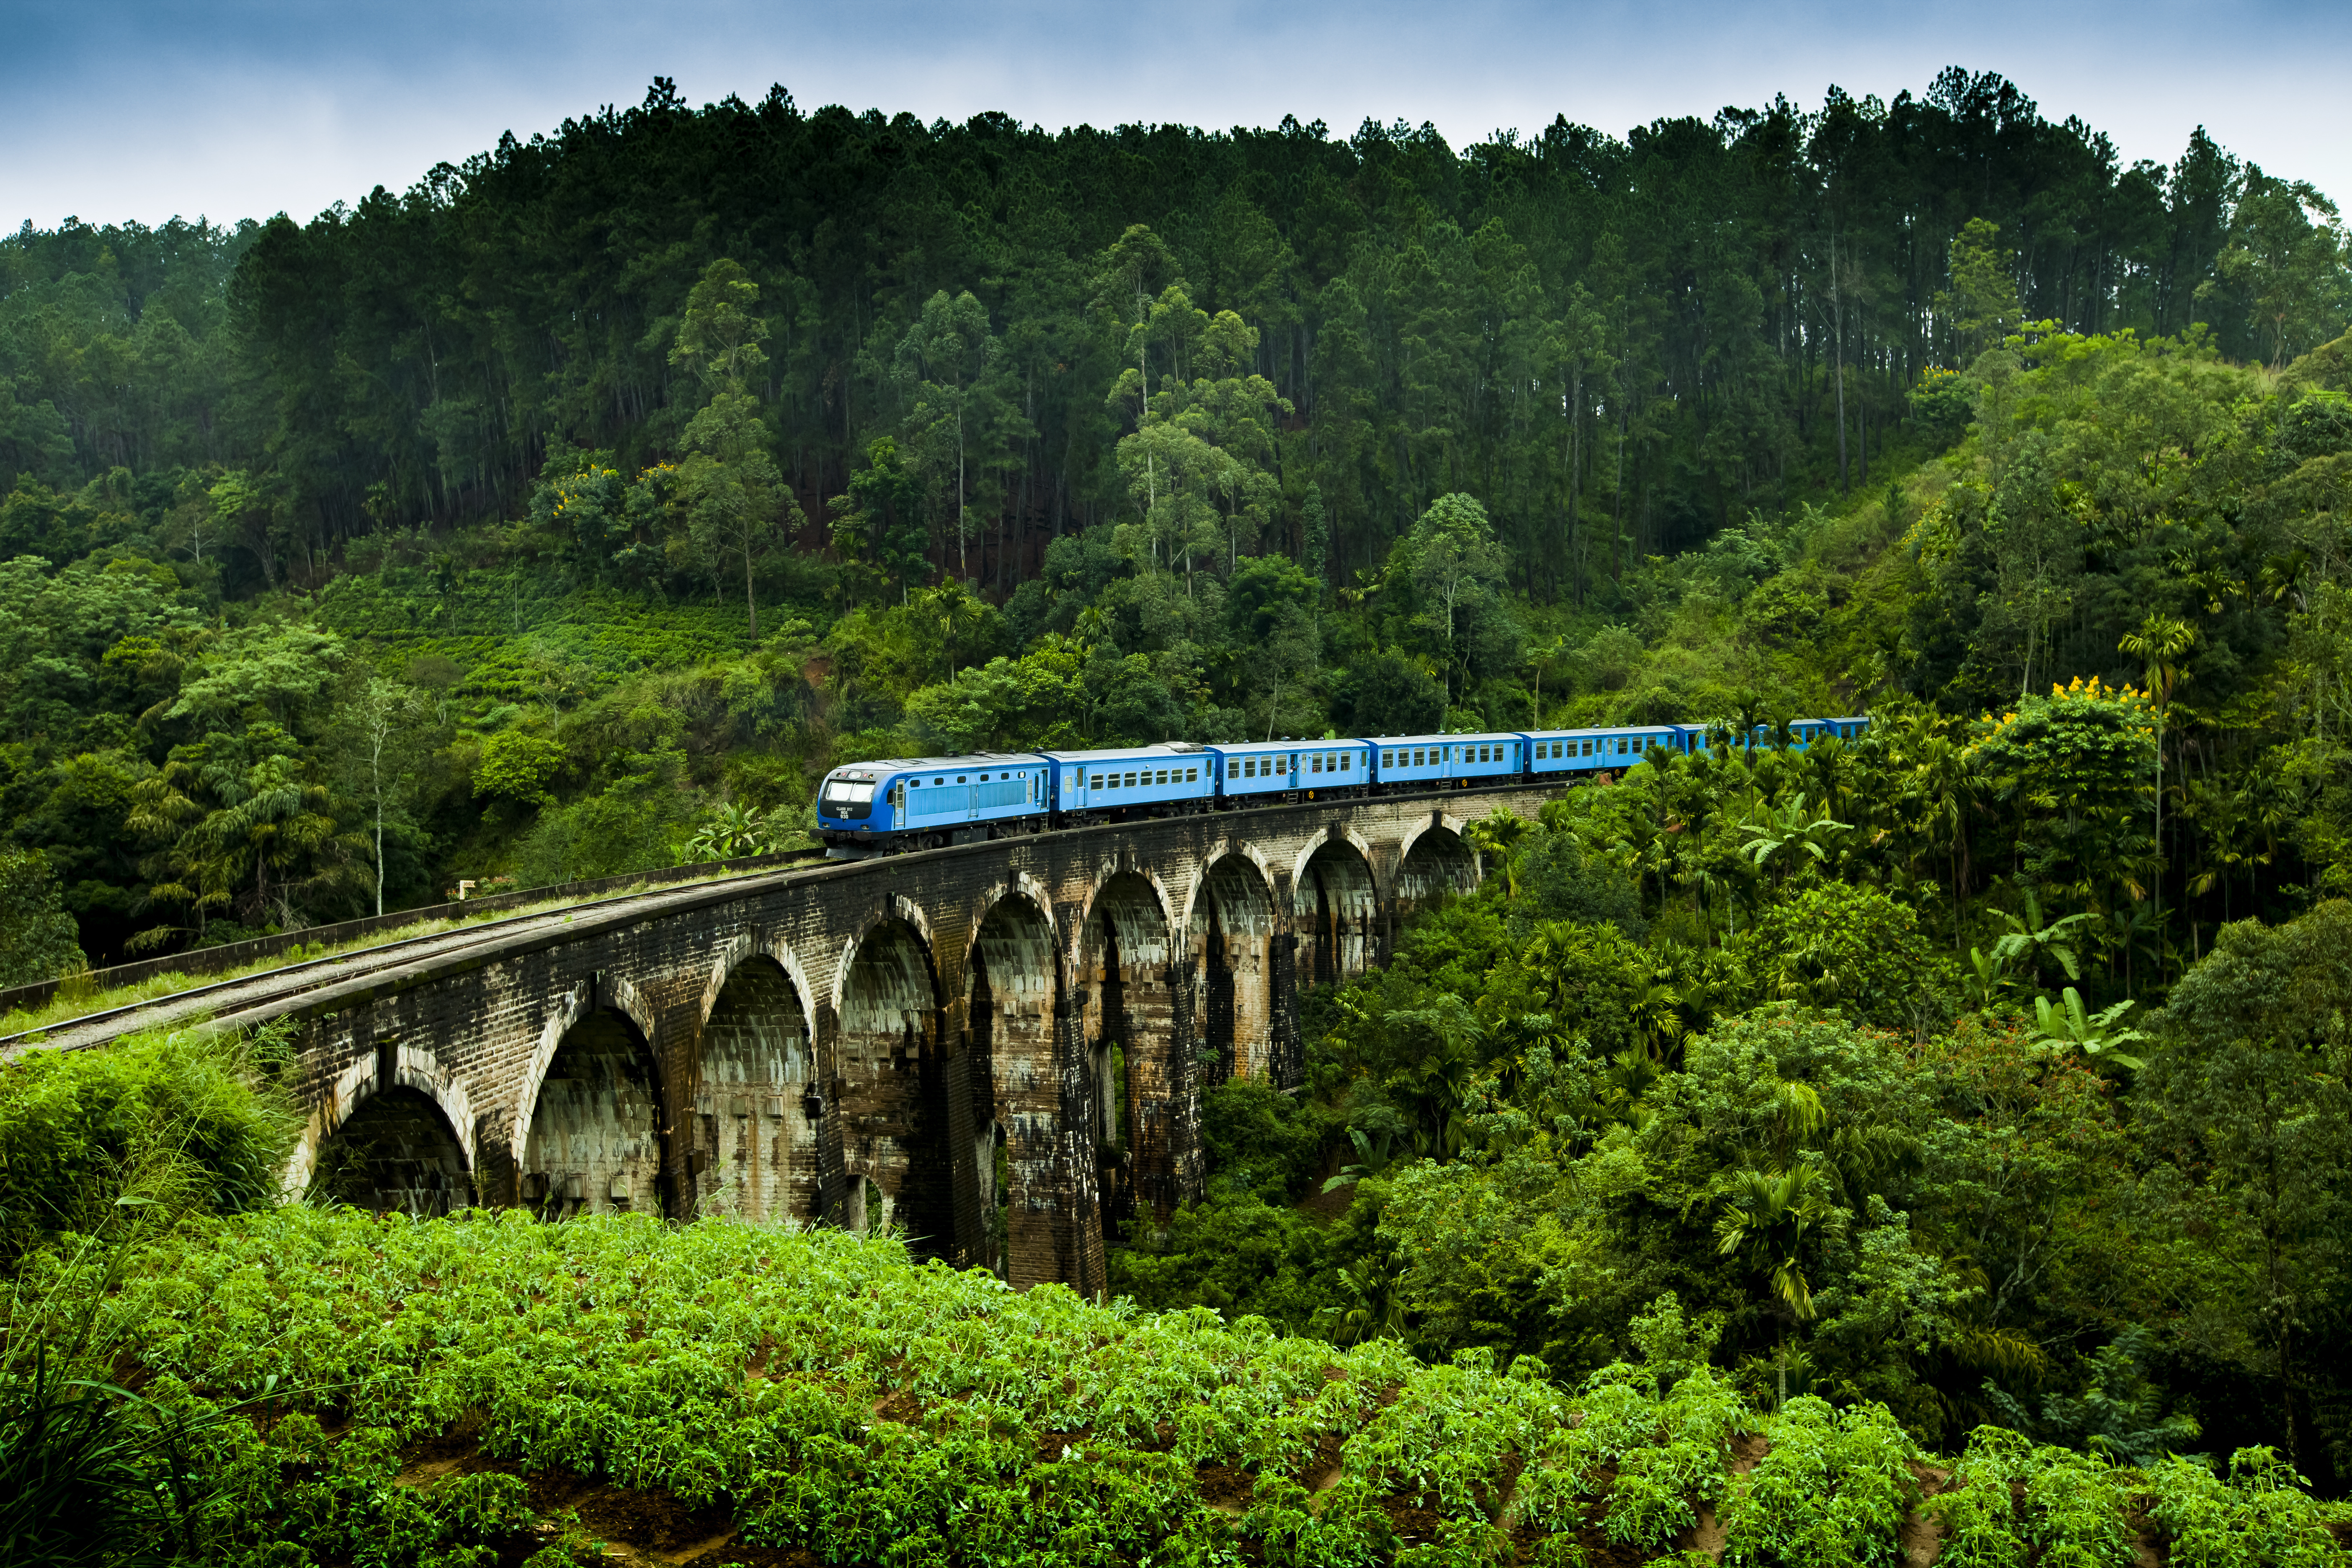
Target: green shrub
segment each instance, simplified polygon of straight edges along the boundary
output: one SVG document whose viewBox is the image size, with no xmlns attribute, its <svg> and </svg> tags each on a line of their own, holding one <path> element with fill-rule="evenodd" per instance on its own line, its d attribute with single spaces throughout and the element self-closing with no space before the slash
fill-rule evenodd
<svg viewBox="0 0 2352 1568">
<path fill-rule="evenodd" d="M 29 984 L 79 972 L 87 966 L 73 918 L 65 911 L 53 869 L 44 853 L 0 846 L 0 988 Z"/>
<path fill-rule="evenodd" d="M 2129 1567 L 2137 1561 L 2126 1522 L 2137 1473 L 2110 1466 L 2101 1458 L 2062 1448 L 2036 1446 L 2028 1438 L 2000 1427 L 1977 1427 L 1950 1478 L 1949 1488 L 1923 1506 L 1944 1524 L 1948 1544 L 1938 1561 L 1954 1568 L 2021 1568 L 2029 1563 L 2064 1564 L 2066 1568 Z"/>
<path fill-rule="evenodd" d="M 1909 1449 L 1883 1410 L 1799 1399 L 1767 1425 L 1775 1455 L 1738 1489 L 1726 1475 L 1732 1439 L 1759 1419 L 1656 1311 L 1649 1321 L 1675 1370 L 1618 1364 L 1570 1393 L 1528 1356 L 1503 1371 L 1485 1351 L 1430 1367 L 1389 1340 L 1344 1350 L 1199 1308 L 1155 1315 L 1049 1285 L 1017 1293 L 984 1271 L 912 1265 L 900 1241 L 706 1220 L 673 1228 L 635 1215 L 549 1224 L 479 1210 L 433 1221 L 293 1207 L 202 1222 L 115 1255 L 112 1271 L 49 1251 L 27 1259 L 26 1289 L 82 1306 L 114 1363 L 143 1376 L 142 1396 L 195 1435 L 178 1473 L 204 1478 L 185 1556 L 284 1568 L 343 1560 L 412 1568 L 520 1559 L 527 1520 L 520 1484 L 495 1474 L 404 1486 L 403 1449 L 464 1422 L 483 1456 L 505 1468 L 557 1468 L 732 1510 L 743 1546 L 803 1551 L 818 1561 L 945 1568 L 997 1562 L 1081 1568 L 1115 1563 L 1487 1568 L 1515 1560 L 1578 1564 L 1578 1532 L 1596 1525 L 1620 1547 L 1658 1553 L 1707 1500 L 1724 1509 L 1738 1563 L 1882 1563 L 1906 1497 Z M 1947 1562 L 2083 1565 L 2130 1562 L 2126 1508 L 2143 1485 L 2136 1474 L 1984 1428 L 1958 1466 L 1956 1490 L 1930 1502 L 1950 1528 Z M 2311 1564 L 2313 1505 L 2283 1469 L 2247 1460 L 2227 1483 L 2184 1468 L 2158 1475 L 2157 1504 L 2193 1563 Z M 594 1545 L 573 1529 L 533 1559 L 542 1568 L 586 1568 Z M 1205 1477 L 1251 1477 L 1243 1509 L 1212 1498 Z M 1399 1505 L 1435 1515 L 1407 1541 L 1391 1519 Z M 335 1436 L 311 1414 L 332 1406 Z"/>
<path fill-rule="evenodd" d="M 2167 1534 L 2168 1561 L 2177 1568 L 2317 1568 L 2345 1560 L 2321 1520 L 2319 1509 L 2298 1475 L 2270 1448 L 2242 1448 L 2232 1457 L 2227 1477 L 2218 1477 L 2203 1463 L 2174 1456 L 2161 1460 L 2148 1474 L 2154 1502 L 2148 1516 Z"/>
<path fill-rule="evenodd" d="M 164 1206 L 225 1214 L 257 1208 L 274 1202 L 299 1121 L 288 1098 L 268 1076 L 268 1064 L 283 1044 L 275 1033 L 243 1040 L 191 1028 L 129 1037 L 88 1051 L 34 1050 L 0 1067 L 0 1257 L 11 1257 L 55 1234 L 97 1231 L 117 1214 L 116 1201 L 127 1194 Z"/>
<path fill-rule="evenodd" d="M 1902 1557 L 1898 1531 L 1918 1492 L 1907 1465 L 1922 1456 L 1886 1408 L 1871 1403 L 1839 1412 L 1819 1397 L 1799 1396 L 1763 1425 L 1769 1449 L 1753 1471 L 1736 1481 L 1721 1517 L 1727 1533 L 1726 1561 L 1776 1568 L 1832 1568 L 1896 1563 Z"/>
</svg>

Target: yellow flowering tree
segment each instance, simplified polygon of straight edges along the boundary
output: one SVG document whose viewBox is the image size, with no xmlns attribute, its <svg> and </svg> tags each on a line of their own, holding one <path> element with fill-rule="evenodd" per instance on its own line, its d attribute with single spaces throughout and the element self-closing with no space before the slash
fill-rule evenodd
<svg viewBox="0 0 2352 1568">
<path fill-rule="evenodd" d="M 2148 893 L 2147 859 L 2153 847 L 2146 832 L 2156 743 L 2156 715 L 2146 692 L 2085 677 L 2022 700 L 2013 710 L 1980 722 L 1966 752 L 1967 762 L 2006 811 L 2012 864 L 2025 878 L 2055 892 L 2061 901 L 2111 916 L 2126 900 L 2136 901 Z"/>
</svg>

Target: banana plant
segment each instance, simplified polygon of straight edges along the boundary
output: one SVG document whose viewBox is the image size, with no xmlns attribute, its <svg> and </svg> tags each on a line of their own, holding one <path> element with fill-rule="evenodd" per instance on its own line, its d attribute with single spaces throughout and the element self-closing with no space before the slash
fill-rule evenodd
<svg viewBox="0 0 2352 1568">
<path fill-rule="evenodd" d="M 1327 1194 L 1352 1185 L 1360 1180 L 1378 1176 L 1392 1163 L 1396 1153 L 1394 1134 L 1387 1130 L 1381 1131 L 1376 1138 L 1368 1135 L 1363 1129 L 1351 1127 L 1347 1131 L 1358 1155 L 1358 1163 L 1343 1166 L 1339 1173 L 1327 1179 L 1321 1190 Z"/>
<path fill-rule="evenodd" d="M 2045 953 L 2058 962 L 2069 980 L 2080 980 L 2080 961 L 2071 933 L 2074 928 L 2093 919 L 2088 912 L 2080 912 L 2046 923 L 2035 891 L 2026 888 L 2021 894 L 2026 911 L 2023 917 L 2006 911 L 1996 911 L 2011 929 L 1996 942 L 1990 956 L 2005 968 L 2023 959 L 2038 978 L 2041 960 Z"/>
<path fill-rule="evenodd" d="M 1978 994 L 1978 1005 L 1982 1009 L 1990 1009 L 1997 995 L 2007 989 L 2011 983 L 2005 973 L 2005 965 L 1979 947 L 1970 946 L 1969 953 L 1973 983 Z"/>
<path fill-rule="evenodd" d="M 776 816 L 763 814 L 738 803 L 723 804 L 698 830 L 683 850 L 688 864 L 740 858 L 771 853 L 789 832 Z"/>
<path fill-rule="evenodd" d="M 2095 1015 L 2088 1012 L 2076 987 L 2064 987 L 2060 1005 L 2054 1005 L 2046 994 L 2034 998 L 2040 1037 L 2055 1044 L 2074 1046 L 2089 1057 L 2103 1056 L 2121 1067 L 2136 1070 L 2145 1066 L 2143 1059 L 2120 1050 L 2121 1046 L 2147 1038 L 2143 1032 L 2120 1026 L 2120 1019 L 2136 1004 L 2127 998 Z"/>
</svg>

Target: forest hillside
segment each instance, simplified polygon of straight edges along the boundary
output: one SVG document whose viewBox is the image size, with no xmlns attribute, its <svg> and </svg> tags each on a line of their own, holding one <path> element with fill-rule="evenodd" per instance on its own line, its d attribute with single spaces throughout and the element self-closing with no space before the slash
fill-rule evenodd
<svg viewBox="0 0 2352 1568">
<path fill-rule="evenodd" d="M 281 1198 L 283 1041 L 170 1035 L 0 1066 L 0 1254 L 10 1278 L 0 1417 L 106 1460 L 0 1477 L 24 1520 L 121 1517 L 119 1540 L 232 1563 L 590 1562 L 602 1540 L 719 1563 L 2327 1563 L 2352 1475 L 2352 273 L 2335 206 L 2198 136 L 2173 165 L 2133 164 L 1996 79 L 1953 71 L 1910 93 L 1449 147 L 1425 128 L 1065 131 L 677 99 L 674 88 L 299 223 L 22 230 L 0 254 L 0 984 L 441 899 L 460 879 L 540 885 L 803 843 L 813 782 L 842 760 L 983 748 L 1679 721 L 1747 736 L 1472 828 L 1486 879 L 1413 921 L 1387 967 L 1307 994 L 1303 1086 L 1225 1078 L 1204 1094 L 1205 1192 L 1166 1220 L 1124 1219 L 1104 1303 L 916 1263 L 924 1239 L 629 1220 L 374 1216 Z M 1787 720 L 1865 712 L 1864 739 L 1788 746 Z"/>
</svg>

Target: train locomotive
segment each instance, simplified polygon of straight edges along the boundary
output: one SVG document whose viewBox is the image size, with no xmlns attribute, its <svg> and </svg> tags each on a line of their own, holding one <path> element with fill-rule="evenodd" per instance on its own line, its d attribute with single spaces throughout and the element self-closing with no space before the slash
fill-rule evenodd
<svg viewBox="0 0 2352 1568">
<path fill-rule="evenodd" d="M 825 776 L 818 795 L 819 836 L 829 847 L 848 852 L 931 847 L 1108 822 L 1369 795 L 1512 787 L 1568 777 L 1613 775 L 1656 750 L 1694 754 L 1738 741 L 1719 727 L 1654 723 L 1643 726 L 1213 744 L 1171 742 L 1135 747 L 890 759 L 845 764 Z M 1868 729 L 1867 715 L 1789 722 L 1784 744 L 1796 751 L 1825 739 L 1856 740 Z M 1778 727 L 1759 724 L 1746 743 L 1765 746 L 1781 736 Z"/>
</svg>

